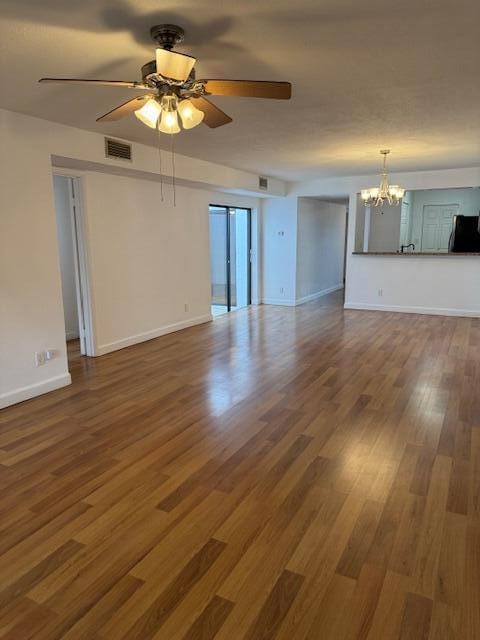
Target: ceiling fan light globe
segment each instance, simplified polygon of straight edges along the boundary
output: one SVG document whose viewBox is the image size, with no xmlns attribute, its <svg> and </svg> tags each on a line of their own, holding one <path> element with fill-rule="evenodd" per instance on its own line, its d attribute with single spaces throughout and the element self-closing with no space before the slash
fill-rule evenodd
<svg viewBox="0 0 480 640">
<path fill-rule="evenodd" d="M 193 128 L 198 125 L 203 121 L 204 117 L 204 113 L 195 107 L 191 101 L 187 99 L 181 101 L 178 105 L 178 111 L 180 115 L 184 129 L 189 129 Z"/>
<path fill-rule="evenodd" d="M 180 128 L 178 120 L 178 116 L 176 111 L 170 111 L 162 110 L 162 113 L 159 125 L 159 131 L 163 133 L 170 134 L 175 134 L 180 132 Z"/>
<path fill-rule="evenodd" d="M 135 116 L 144 124 L 151 128 L 156 129 L 158 120 L 160 116 L 162 111 L 160 106 L 156 100 L 152 99 L 147 101 L 141 109 L 135 111 Z"/>
</svg>

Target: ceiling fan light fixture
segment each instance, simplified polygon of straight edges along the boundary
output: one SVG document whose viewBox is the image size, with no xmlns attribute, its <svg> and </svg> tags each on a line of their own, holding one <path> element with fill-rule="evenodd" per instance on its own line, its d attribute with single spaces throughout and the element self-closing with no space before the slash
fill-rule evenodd
<svg viewBox="0 0 480 640">
<path fill-rule="evenodd" d="M 162 112 L 161 107 L 155 99 L 150 99 L 144 104 L 142 108 L 135 111 L 135 116 L 144 124 L 151 128 L 156 129 L 158 120 Z"/>
<path fill-rule="evenodd" d="M 173 95 L 167 95 L 162 98 L 161 105 L 161 116 L 158 127 L 160 132 L 170 134 L 175 134 L 180 132 L 180 128 L 178 120 L 177 105 L 177 98 Z"/>
<path fill-rule="evenodd" d="M 77 78 L 41 78 L 38 82 L 49 83 L 96 85 L 145 90 L 147 93 L 124 102 L 97 118 L 97 122 L 110 122 L 117 121 L 135 112 L 137 119 L 150 128 L 159 130 L 166 133 L 178 133 L 182 123 L 185 129 L 190 129 L 202 122 L 211 129 L 225 125 L 232 122 L 232 118 L 209 100 L 209 96 L 224 96 L 287 100 L 291 98 L 291 86 L 290 82 L 219 79 L 196 79 L 195 68 L 196 59 L 192 56 L 171 50 L 184 40 L 184 29 L 174 24 L 160 24 L 152 27 L 150 33 L 153 39 L 158 45 L 155 52 L 155 60 L 151 60 L 141 67 L 141 81 L 109 80 Z M 177 115 L 180 114 L 181 124 Z"/>
<path fill-rule="evenodd" d="M 177 108 L 181 118 L 184 129 L 191 129 L 200 124 L 203 120 L 205 114 L 193 105 L 192 101 L 185 99 L 179 103 Z"/>
</svg>

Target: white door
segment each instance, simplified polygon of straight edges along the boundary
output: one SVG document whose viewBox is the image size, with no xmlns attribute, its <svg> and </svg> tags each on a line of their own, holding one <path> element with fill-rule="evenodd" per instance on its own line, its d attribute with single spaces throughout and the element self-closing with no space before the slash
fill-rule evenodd
<svg viewBox="0 0 480 640">
<path fill-rule="evenodd" d="M 423 221 L 421 250 L 425 252 L 447 252 L 454 217 L 458 212 L 459 204 L 449 204 L 447 205 L 425 205 L 423 209 Z"/>
</svg>

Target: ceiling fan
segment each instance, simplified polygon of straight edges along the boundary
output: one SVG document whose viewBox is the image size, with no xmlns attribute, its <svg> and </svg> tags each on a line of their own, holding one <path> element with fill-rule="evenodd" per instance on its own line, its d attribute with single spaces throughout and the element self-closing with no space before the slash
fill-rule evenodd
<svg viewBox="0 0 480 640">
<path fill-rule="evenodd" d="M 230 117 L 210 101 L 206 96 L 234 96 L 279 99 L 291 99 L 291 83 L 285 82 L 236 80 L 196 79 L 194 66 L 196 61 L 194 57 L 173 51 L 173 47 L 184 40 L 184 30 L 177 25 L 161 24 L 151 28 L 150 32 L 153 39 L 159 45 L 156 51 L 156 58 L 141 67 L 142 81 L 95 80 L 66 78 L 42 78 L 38 82 L 73 83 L 114 86 L 148 91 L 146 93 L 127 101 L 98 118 L 97 121 L 116 121 L 133 112 L 139 120 L 148 126 L 164 133 L 174 134 L 180 132 L 179 115 L 184 129 L 190 129 L 203 122 L 212 129 L 232 122 Z"/>
</svg>

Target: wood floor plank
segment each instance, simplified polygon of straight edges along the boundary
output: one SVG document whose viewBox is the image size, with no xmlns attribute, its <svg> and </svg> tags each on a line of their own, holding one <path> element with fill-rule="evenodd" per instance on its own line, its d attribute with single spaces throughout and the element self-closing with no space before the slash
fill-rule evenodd
<svg viewBox="0 0 480 640">
<path fill-rule="evenodd" d="M 374 537 L 383 508 L 383 504 L 366 501 L 356 523 L 351 536 L 336 568 L 336 572 L 347 577 L 358 579 Z"/>
<path fill-rule="evenodd" d="M 413 494 L 407 496 L 400 522 L 395 537 L 391 554 L 389 559 L 388 566 L 391 571 L 401 574 L 408 575 L 412 575 L 415 566 L 417 550 L 420 539 L 420 535 L 425 514 L 426 497 Z"/>
<path fill-rule="evenodd" d="M 428 640 L 430 628 L 433 601 L 420 595 L 409 593 L 406 598 L 404 611 L 400 633 L 399 640 Z"/>
<path fill-rule="evenodd" d="M 432 609 L 432 614 L 430 624 L 430 632 L 427 640 L 455 640 L 468 637 L 464 632 L 462 626 L 461 610 L 439 601 L 434 601 Z"/>
<path fill-rule="evenodd" d="M 405 599 L 412 580 L 406 576 L 387 571 L 379 596 L 378 604 L 374 613 L 370 629 L 367 636 L 368 640 L 398 640 L 403 619 Z"/>
<path fill-rule="evenodd" d="M 452 461 L 449 457 L 437 456 L 432 472 L 432 481 L 426 504 L 422 527 L 419 538 L 415 568 L 413 574 L 416 581 L 415 592 L 433 600 L 437 583 L 438 567 L 443 536 L 451 468 Z"/>
<path fill-rule="evenodd" d="M 446 513 L 438 567 L 435 600 L 459 608 L 464 600 L 465 565 L 469 560 L 466 555 L 467 517 L 458 514 Z"/>
<path fill-rule="evenodd" d="M 218 596 L 214 596 L 210 602 L 198 618 L 197 618 L 184 637 L 184 640 L 212 640 L 215 636 L 228 616 L 234 605 L 235 604 Z"/>
<path fill-rule="evenodd" d="M 293 602 L 297 594 L 304 579 L 304 577 L 286 570 L 284 570 L 278 579 L 274 587 L 259 613 L 256 619 L 245 636 L 246 640 L 270 640 L 276 637 L 277 631 Z"/>
<path fill-rule="evenodd" d="M 369 635 L 373 622 L 374 616 L 379 600 L 386 573 L 385 569 L 366 564 L 362 568 L 351 600 L 349 616 L 350 620 L 347 633 L 345 638 L 354 638 L 357 640 L 365 640 Z"/>
<path fill-rule="evenodd" d="M 351 602 L 357 581 L 335 573 L 318 608 L 317 613 L 312 622 L 307 636 L 307 640 L 316 640 L 321 637 L 324 640 L 338 640 L 344 636 L 350 620 L 350 610 Z"/>
</svg>

